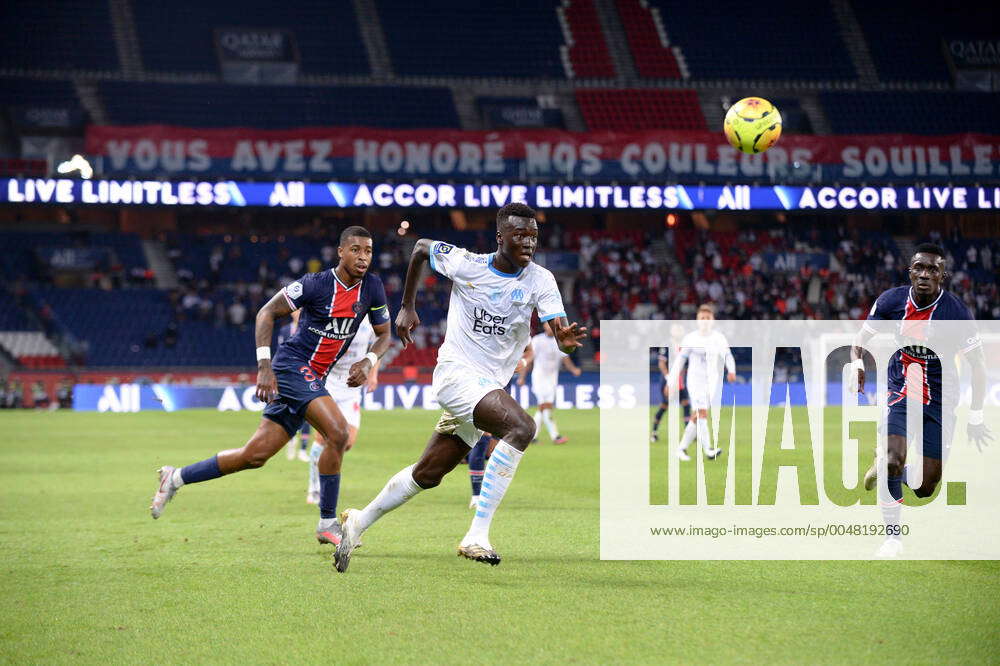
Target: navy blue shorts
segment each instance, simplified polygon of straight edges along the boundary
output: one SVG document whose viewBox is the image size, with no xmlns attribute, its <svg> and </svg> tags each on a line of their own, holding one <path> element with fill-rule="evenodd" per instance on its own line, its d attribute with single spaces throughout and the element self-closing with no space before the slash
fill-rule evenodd
<svg viewBox="0 0 1000 666">
<path fill-rule="evenodd" d="M 922 421 L 923 425 L 923 456 L 936 459 L 942 459 L 942 447 L 950 447 L 950 442 L 953 424 L 953 419 L 942 419 L 942 403 L 935 401 L 923 405 Z M 907 400 L 904 394 L 897 391 L 890 390 L 888 396 L 888 402 L 887 431 L 889 435 L 897 435 L 907 438 Z"/>
<path fill-rule="evenodd" d="M 329 396 L 323 378 L 317 377 L 312 369 L 304 363 L 299 369 L 287 367 L 273 368 L 278 385 L 278 397 L 267 404 L 262 415 L 284 427 L 291 438 L 300 429 L 305 421 L 305 413 L 310 401 L 322 396 Z"/>
</svg>

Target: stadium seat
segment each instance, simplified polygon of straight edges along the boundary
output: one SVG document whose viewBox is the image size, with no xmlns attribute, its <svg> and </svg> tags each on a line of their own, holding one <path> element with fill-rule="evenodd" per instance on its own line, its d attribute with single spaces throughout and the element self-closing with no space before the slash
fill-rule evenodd
<svg viewBox="0 0 1000 666">
<path fill-rule="evenodd" d="M 652 7 L 644 0 L 618 0 L 617 6 L 636 68 L 639 75 L 646 78 L 657 78 L 680 79 L 683 75 L 678 61 L 672 48 L 666 44 L 667 35 L 664 30 L 658 8 Z"/>
<path fill-rule="evenodd" d="M 398 88 L 388 87 L 254 86 L 211 84 L 132 83 L 104 81 L 98 86 L 110 120 L 114 125 L 163 124 L 193 127 L 218 127 L 241 126 L 268 129 L 280 129 L 310 126 L 369 126 L 399 128 L 460 127 L 450 90 L 446 88 Z"/>
<path fill-rule="evenodd" d="M 69 69 L 112 72 L 120 69 L 113 35 L 109 3 L 101 0 L 80 0 L 72 2 L 49 3 L 32 0 L 5 0 L 0 11 L 0 59 L 4 68 L 49 69 L 65 70 Z"/>
<path fill-rule="evenodd" d="M 2 77 L 0 81 L 0 106 L 29 106 L 80 109 L 80 104 L 71 81 L 65 80 L 55 80 L 24 78 Z"/>
<path fill-rule="evenodd" d="M 530 3 L 518 3 L 515 12 L 506 0 L 487 0 L 471 3 L 460 0 L 431 0 L 421 3 L 417 11 L 389 0 L 375 0 L 395 73 L 400 75 L 535 78 L 566 78 L 559 47 L 566 42 L 555 11 L 559 0 L 542 0 Z"/>
<path fill-rule="evenodd" d="M 148 70 L 166 72 L 218 72 L 214 34 L 215 29 L 246 26 L 287 29 L 293 32 L 300 56 L 301 72 L 309 74 L 370 74 L 369 63 L 352 2 L 348 0 L 295 0 L 291 2 L 276 3 L 269 0 L 229 0 L 209 2 L 183 0 L 166 3 L 148 2 L 133 2 L 135 18 L 144 64 Z"/>
<path fill-rule="evenodd" d="M 566 49 L 575 78 L 610 78 L 615 76 L 615 69 L 606 42 L 603 30 L 593 0 L 564 0 L 561 10 L 567 24 L 573 44 Z"/>
<path fill-rule="evenodd" d="M 844 134 L 878 133 L 929 134 L 950 134 L 960 131 L 992 134 L 996 132 L 997 120 L 1000 116 L 1000 95 L 974 92 L 824 92 L 819 95 L 833 132 Z"/>
<path fill-rule="evenodd" d="M 620 90 L 591 89 L 576 91 L 577 102 L 589 130 L 616 130 L 623 131 L 656 129 L 705 130 L 707 127 L 696 92 L 688 90 L 642 89 Z"/>
<path fill-rule="evenodd" d="M 905 9 L 895 3 L 851 1 L 880 78 L 886 82 L 912 82 L 927 81 L 950 82 L 951 77 L 943 51 L 943 39 L 996 39 L 998 15 L 996 5 L 975 0 L 956 0 L 945 5 L 927 0 L 912 0 L 905 4 Z"/>
<path fill-rule="evenodd" d="M 58 349 L 47 339 L 43 333 L 35 331 L 14 331 L 0 330 L 0 347 L 26 367 L 33 368 L 48 368 L 65 367 L 65 362 L 60 355 Z"/>
<path fill-rule="evenodd" d="M 857 80 L 857 74 L 843 44 L 836 19 L 829 3 L 807 3 L 785 0 L 769 3 L 766 8 L 748 8 L 746 3 L 728 0 L 713 3 L 709 12 L 703 0 L 647 0 L 649 6 L 658 9 L 665 32 L 670 37 L 671 45 L 679 47 L 693 79 L 734 79 Z M 638 35 L 637 48 L 646 49 L 651 39 L 648 28 Z M 636 10 L 628 8 L 627 0 L 623 15 L 636 14 Z M 806 57 L 814 53 L 822 53 L 824 57 Z M 653 59 L 661 55 L 654 52 Z"/>
</svg>

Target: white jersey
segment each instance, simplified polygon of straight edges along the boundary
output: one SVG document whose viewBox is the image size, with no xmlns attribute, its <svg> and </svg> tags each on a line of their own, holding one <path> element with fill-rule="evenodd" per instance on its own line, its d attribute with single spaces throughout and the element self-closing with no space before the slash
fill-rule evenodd
<svg viewBox="0 0 1000 666">
<path fill-rule="evenodd" d="M 376 338 L 374 330 L 368 317 L 363 317 L 359 325 L 358 329 L 348 349 L 331 369 L 327 378 L 326 385 L 328 391 L 345 388 L 347 379 L 352 365 L 360 360 L 366 355 Z M 359 387 L 346 387 L 355 390 Z"/>
<path fill-rule="evenodd" d="M 557 383 L 560 364 L 567 355 L 560 350 L 554 336 L 548 336 L 543 332 L 531 338 L 531 343 L 534 355 L 532 374 L 532 380 L 548 383 Z"/>
<path fill-rule="evenodd" d="M 692 331 L 683 337 L 679 358 L 681 362 L 676 365 L 678 373 L 686 360 L 687 368 L 686 384 L 689 394 L 699 393 L 714 393 L 719 387 L 721 365 L 723 361 L 728 372 L 735 372 L 735 362 L 725 335 L 716 330 L 703 335 L 700 331 Z"/>
<path fill-rule="evenodd" d="M 438 363 L 453 362 L 469 367 L 492 379 L 502 386 L 507 384 L 529 341 L 532 311 L 536 309 L 542 322 L 566 315 L 556 280 L 550 271 L 532 262 L 512 275 L 504 273 L 492 266 L 493 254 L 477 254 L 441 241 L 434 241 L 430 248 L 431 269 L 453 281 L 448 311 L 446 337 L 438 353 Z"/>
</svg>

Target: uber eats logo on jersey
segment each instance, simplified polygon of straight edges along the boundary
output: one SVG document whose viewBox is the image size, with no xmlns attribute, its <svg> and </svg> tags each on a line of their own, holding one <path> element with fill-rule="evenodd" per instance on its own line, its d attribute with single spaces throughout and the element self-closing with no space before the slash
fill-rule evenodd
<svg viewBox="0 0 1000 666">
<path fill-rule="evenodd" d="M 501 316 L 490 313 L 483 308 L 474 308 L 474 316 L 473 331 L 486 334 L 499 335 L 504 335 L 508 329 L 507 322 L 508 316 Z"/>
<path fill-rule="evenodd" d="M 323 337 L 333 339 L 347 339 L 352 333 L 352 326 L 355 320 L 353 317 L 339 317 L 331 319 L 326 325 L 324 329 L 312 326 L 308 329 L 312 332 Z"/>
</svg>

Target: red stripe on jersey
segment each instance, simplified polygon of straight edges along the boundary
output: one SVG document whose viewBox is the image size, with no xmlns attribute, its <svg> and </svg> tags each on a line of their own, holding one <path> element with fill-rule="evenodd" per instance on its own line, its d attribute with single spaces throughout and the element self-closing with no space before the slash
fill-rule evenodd
<svg viewBox="0 0 1000 666">
<path fill-rule="evenodd" d="M 933 314 L 937 307 L 937 302 L 930 306 L 920 309 L 916 307 L 911 299 L 907 298 L 904 312 L 902 320 L 907 323 L 901 323 L 900 333 L 907 337 L 919 340 L 927 340 L 926 332 L 928 323 L 932 318 Z"/>
<path fill-rule="evenodd" d="M 319 342 L 310 359 L 310 368 L 323 377 L 334 363 L 346 341 L 321 337 Z M 354 288 L 344 289 L 337 280 L 335 286 L 335 292 L 330 307 L 330 316 L 334 318 L 341 317 L 356 317 L 353 307 L 359 300 L 361 294 L 360 283 Z"/>
</svg>

